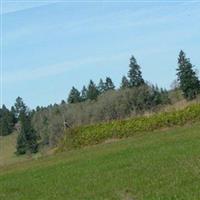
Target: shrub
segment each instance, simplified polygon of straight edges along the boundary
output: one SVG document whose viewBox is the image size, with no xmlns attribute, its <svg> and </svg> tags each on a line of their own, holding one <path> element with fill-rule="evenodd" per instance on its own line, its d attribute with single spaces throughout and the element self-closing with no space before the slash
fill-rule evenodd
<svg viewBox="0 0 200 200">
<path fill-rule="evenodd" d="M 129 88 L 121 90 L 110 90 L 98 96 L 97 101 L 92 101 L 88 100 L 80 103 L 71 104 L 67 104 L 63 103 L 60 105 L 55 104 L 47 107 L 38 109 L 34 114 L 33 118 L 32 123 L 35 129 L 39 135 L 41 139 L 41 144 L 47 145 L 54 146 L 57 141 L 63 134 L 63 124 L 65 120 L 67 123 L 74 127 L 77 126 L 87 125 L 96 123 L 107 122 L 114 120 L 119 120 L 132 117 L 131 116 L 141 115 L 147 112 L 152 112 L 159 108 L 157 107 L 162 105 L 170 103 L 166 99 L 167 92 L 163 91 L 159 91 L 159 89 L 145 84 L 137 88 Z"/>
<path fill-rule="evenodd" d="M 193 104 L 181 110 L 170 112 L 165 112 L 157 114 L 152 115 L 147 117 L 143 116 L 144 117 L 138 117 L 126 120 L 119 120 L 113 121 L 109 123 L 101 123 L 92 125 L 82 126 L 66 130 L 63 138 L 59 145 L 59 152 L 66 149 L 77 148 L 88 145 L 95 144 L 99 143 L 109 138 L 119 138 L 131 136 L 138 133 L 157 130 L 162 128 L 166 128 L 170 127 L 183 125 L 188 122 L 197 122 L 200 118 L 200 104 Z"/>
</svg>

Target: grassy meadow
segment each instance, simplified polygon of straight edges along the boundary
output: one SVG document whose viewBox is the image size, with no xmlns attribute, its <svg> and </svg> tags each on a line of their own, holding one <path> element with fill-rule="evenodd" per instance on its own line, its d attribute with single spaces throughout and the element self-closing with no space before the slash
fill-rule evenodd
<svg viewBox="0 0 200 200">
<path fill-rule="evenodd" d="M 24 160 L 24 156 L 20 157 L 16 156 L 15 154 L 16 148 L 16 144 L 17 134 L 15 133 L 12 134 L 4 137 L 0 136 L 0 167 L 5 165 L 8 164 L 14 163 L 19 161 L 20 160 Z"/>
<path fill-rule="evenodd" d="M 98 145 L 56 154 L 52 156 L 21 162 L 15 162 L 5 165 L 0 168 L 0 200 L 49 200 L 53 199 L 60 200 L 112 200 L 185 200 L 196 200 L 200 199 L 200 180 L 199 176 L 200 172 L 200 123 L 161 131 L 157 131 L 146 133 L 141 133 L 131 137 L 119 140 L 110 140 Z"/>
</svg>

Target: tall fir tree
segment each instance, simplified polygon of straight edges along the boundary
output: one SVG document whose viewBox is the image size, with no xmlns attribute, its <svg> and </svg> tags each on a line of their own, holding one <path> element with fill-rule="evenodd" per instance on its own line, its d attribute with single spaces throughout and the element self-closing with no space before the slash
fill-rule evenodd
<svg viewBox="0 0 200 200">
<path fill-rule="evenodd" d="M 80 92 L 74 87 L 73 86 L 69 94 L 68 98 L 67 102 L 68 100 L 68 103 L 76 103 L 81 102 L 81 99 Z"/>
<path fill-rule="evenodd" d="M 187 100 L 191 100 L 195 98 L 200 91 L 200 82 L 196 73 L 193 68 L 193 65 L 191 64 L 189 59 L 187 58 L 186 57 L 185 53 L 181 50 L 179 54 L 178 61 L 177 75 L 179 84 L 184 96 Z"/>
<path fill-rule="evenodd" d="M 81 92 L 81 99 L 82 101 L 86 101 L 87 99 L 87 89 L 84 85 Z"/>
<path fill-rule="evenodd" d="M 4 104 L 0 110 L 0 135 L 3 136 L 11 134 L 13 132 L 14 124 L 14 117 L 11 111 L 9 111 L 9 108 L 8 110 Z"/>
<path fill-rule="evenodd" d="M 131 87 L 130 86 L 129 80 L 128 80 L 126 76 L 123 76 L 122 79 L 120 88 L 123 89 Z"/>
<path fill-rule="evenodd" d="M 63 100 L 61 100 L 61 105 L 65 105 L 67 103 Z"/>
<path fill-rule="evenodd" d="M 17 139 L 17 144 L 16 146 L 17 152 L 15 153 L 19 154 L 32 153 L 36 153 L 38 150 L 37 136 L 35 131 L 31 123 L 31 113 L 25 105 L 24 102 L 23 104 L 26 108 L 27 109 L 22 109 L 19 114 L 20 126 L 20 130 Z M 22 99 L 21 100 L 23 103 Z"/>
<path fill-rule="evenodd" d="M 13 119 L 13 124 L 16 124 L 17 122 L 17 114 L 14 106 L 12 106 L 11 109 L 11 111 L 10 111 L 12 115 Z"/>
<path fill-rule="evenodd" d="M 13 108 L 13 112 L 14 112 L 16 116 L 15 116 L 17 119 L 18 120 L 20 116 L 20 113 L 22 113 L 26 111 L 27 109 L 27 108 L 23 101 L 21 97 L 17 97 L 16 100 L 16 101 Z"/>
<path fill-rule="evenodd" d="M 138 65 L 136 60 L 134 56 L 133 55 L 130 59 L 129 69 L 130 67 L 128 74 L 129 79 L 130 87 L 138 87 L 144 84 L 144 79 L 143 79 L 141 70 L 139 65 Z"/>
<path fill-rule="evenodd" d="M 106 77 L 105 86 L 105 91 L 112 90 L 116 89 L 115 88 L 114 84 L 111 78 L 110 77 Z"/>
<path fill-rule="evenodd" d="M 36 133 L 31 124 L 31 114 L 27 112 L 24 112 L 20 113 L 20 122 L 21 126 L 20 128 L 20 132 L 17 139 L 17 154 L 24 154 L 29 152 L 30 153 L 36 153 L 38 150 L 37 136 Z"/>
<path fill-rule="evenodd" d="M 96 86 L 92 80 L 90 80 L 87 90 L 87 98 L 91 100 L 96 100 L 98 95 L 99 95 L 99 92 Z"/>
<path fill-rule="evenodd" d="M 100 94 L 104 93 L 105 91 L 105 86 L 106 88 L 105 84 L 101 78 L 98 85 L 98 90 Z"/>
</svg>

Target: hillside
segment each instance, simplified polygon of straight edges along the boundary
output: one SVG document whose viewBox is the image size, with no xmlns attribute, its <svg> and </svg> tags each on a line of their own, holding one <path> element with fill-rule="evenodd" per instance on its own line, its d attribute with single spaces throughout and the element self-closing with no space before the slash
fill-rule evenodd
<svg viewBox="0 0 200 200">
<path fill-rule="evenodd" d="M 16 157 L 14 154 L 14 153 L 16 150 L 16 142 L 17 134 L 15 133 L 5 137 L 4 135 L 4 137 L 0 136 L 0 166 L 3 165 Z"/>
<path fill-rule="evenodd" d="M 200 123 L 189 126 L 163 131 L 157 131 L 153 133 L 138 134 L 132 137 L 109 143 L 105 143 L 98 145 L 59 154 L 52 156 L 31 161 L 24 162 L 20 164 L 17 163 L 0 169 L 0 200 L 33 200 L 38 199 L 47 200 L 51 199 L 64 200 L 68 199 L 72 200 L 105 199 L 133 199 L 141 200 L 180 199 L 184 200 L 193 199 L 198 199 L 200 195 L 200 182 L 199 178 L 200 166 L 200 147 L 199 143 L 200 139 Z"/>
<path fill-rule="evenodd" d="M 65 134 L 60 140 L 58 148 L 59 151 L 67 150 L 73 148 L 78 148 L 89 145 L 100 143 L 108 139 L 112 139 L 128 137 L 142 133 L 159 130 L 166 129 L 177 126 L 182 126 L 189 123 L 199 122 L 200 118 L 200 104 L 198 103 L 189 105 L 184 108 L 176 110 L 165 112 L 155 113 L 151 115 L 147 116 L 142 116 L 131 118 L 124 120 L 114 120 L 110 122 L 104 123 L 100 123 L 86 126 L 82 126 L 69 129 L 65 129 Z"/>
<path fill-rule="evenodd" d="M 13 133 L 13 134 L 6 136 L 0 136 L 0 167 L 6 165 L 18 162 L 23 161 L 27 159 L 27 156 L 22 156 L 20 157 L 16 155 L 15 156 L 16 148 L 17 133 Z"/>
</svg>

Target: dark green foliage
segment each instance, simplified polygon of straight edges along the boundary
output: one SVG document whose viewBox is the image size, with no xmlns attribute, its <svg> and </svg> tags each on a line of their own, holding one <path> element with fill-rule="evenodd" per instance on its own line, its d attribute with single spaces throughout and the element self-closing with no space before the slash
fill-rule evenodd
<svg viewBox="0 0 200 200">
<path fill-rule="evenodd" d="M 87 90 L 85 86 L 83 86 L 81 93 L 81 101 L 86 101 L 87 99 Z"/>
<path fill-rule="evenodd" d="M 98 90 L 101 95 L 103 92 L 105 92 L 105 86 L 106 88 L 105 84 L 101 78 L 98 85 Z"/>
<path fill-rule="evenodd" d="M 189 59 L 187 58 L 186 57 L 185 53 L 181 50 L 179 55 L 178 62 L 177 74 L 179 83 L 180 84 L 180 88 L 183 92 L 184 97 L 189 100 L 194 99 L 200 91 L 200 83 L 197 76 L 195 71 L 193 69 L 193 65 L 191 64 Z"/>
<path fill-rule="evenodd" d="M 113 121 L 109 123 L 103 123 L 85 126 L 77 127 L 72 129 L 66 130 L 65 136 L 62 139 L 60 146 L 60 150 L 63 150 L 73 148 L 78 148 L 82 146 L 99 143 L 107 139 L 112 138 L 119 138 L 131 136 L 142 132 L 158 130 L 162 128 L 166 128 L 179 125 L 179 126 L 183 125 L 188 122 L 198 122 L 200 119 L 200 104 L 196 104 L 188 107 L 182 110 L 170 112 L 166 112 L 157 114 L 147 117 L 139 117 L 127 120 Z"/>
<path fill-rule="evenodd" d="M 24 131 L 22 130 L 18 136 L 17 139 L 17 143 L 16 147 L 17 151 L 16 153 L 20 155 L 21 154 L 25 154 L 27 149 L 27 141 L 26 140 Z"/>
<path fill-rule="evenodd" d="M 15 153 L 19 154 L 32 153 L 36 153 L 38 150 L 37 136 L 35 131 L 31 124 L 32 114 L 25 105 L 21 99 L 22 104 L 25 109 L 19 109 L 20 111 L 19 115 L 20 129 L 17 140 L 17 144 L 16 146 L 17 152 Z"/>
<path fill-rule="evenodd" d="M 87 93 L 87 99 L 92 100 L 96 100 L 98 95 L 99 95 L 99 92 L 96 86 L 92 80 L 90 80 L 90 82 L 88 86 Z"/>
<path fill-rule="evenodd" d="M 65 104 L 66 103 L 63 99 L 61 102 L 61 104 Z"/>
<path fill-rule="evenodd" d="M 68 103 L 76 103 L 81 102 L 81 99 L 80 92 L 74 87 L 73 86 L 69 94 L 68 99 Z"/>
<path fill-rule="evenodd" d="M 168 91 L 162 88 L 160 88 L 156 85 L 157 86 L 152 86 L 152 99 L 151 101 L 155 104 L 153 105 L 165 104 L 169 104 L 171 103 L 169 97 Z"/>
<path fill-rule="evenodd" d="M 114 90 L 114 85 L 111 78 L 107 77 L 105 83 L 101 78 L 97 88 L 93 81 L 91 80 L 87 88 L 84 86 L 81 93 L 73 87 L 70 93 L 68 100 L 69 104 L 51 105 L 46 108 L 41 108 L 34 114 L 33 121 L 34 127 L 37 131 L 44 142 L 52 145 L 56 144 L 56 142 L 63 133 L 63 124 L 65 120 L 68 123 L 73 127 L 83 125 L 118 119 L 122 119 L 147 113 L 151 113 L 159 110 L 163 105 L 170 104 L 171 100 L 176 102 L 180 95 L 180 91 L 176 87 L 176 94 L 172 91 L 168 92 L 168 91 L 157 86 L 153 86 L 144 81 L 140 67 L 137 63 L 136 59 L 132 56 L 130 60 L 128 79 L 125 75 L 122 79 L 120 90 Z M 46 118 L 47 123 L 44 123 L 43 118 Z"/>
<path fill-rule="evenodd" d="M 123 89 L 131 87 L 130 86 L 130 85 L 129 81 L 125 75 L 124 77 L 123 75 L 121 84 L 120 88 Z"/>
<path fill-rule="evenodd" d="M 14 106 L 12 106 L 10 111 L 12 115 L 13 119 L 13 124 L 16 124 L 18 119 L 17 118 L 17 114 Z"/>
<path fill-rule="evenodd" d="M 11 134 L 13 130 L 15 121 L 15 117 L 13 113 L 7 109 L 5 105 L 3 105 L 1 109 L 0 107 L 0 136 L 3 136 Z"/>
<path fill-rule="evenodd" d="M 142 73 L 140 69 L 140 66 L 138 65 L 136 60 L 134 56 L 132 56 L 130 60 L 129 69 L 130 67 L 128 74 L 129 79 L 130 87 L 136 87 L 140 86 L 144 84 L 144 79 L 142 77 Z"/>
<path fill-rule="evenodd" d="M 111 78 L 110 77 L 106 77 L 105 86 L 105 91 L 112 90 L 116 89 L 115 88 L 114 83 L 113 83 Z"/>
<path fill-rule="evenodd" d="M 21 97 L 17 97 L 16 101 L 13 108 L 13 112 L 15 112 L 17 118 L 21 117 L 20 116 L 20 113 L 26 112 L 27 108 L 23 101 Z"/>
<path fill-rule="evenodd" d="M 17 154 L 24 154 L 29 152 L 30 153 L 36 153 L 38 150 L 37 136 L 36 133 L 31 124 L 31 118 L 29 113 L 21 113 L 20 122 L 21 127 L 20 128 L 20 132 L 17 139 L 17 147 L 16 145 L 17 150 Z"/>
<path fill-rule="evenodd" d="M 38 149 L 37 138 L 37 137 L 36 133 L 31 124 L 31 120 L 30 113 L 28 113 L 22 112 L 24 113 L 20 113 L 20 123 L 21 127 L 20 128 L 20 132 L 17 139 L 17 154 L 24 154 L 29 152 L 30 153 L 36 153 Z"/>
<path fill-rule="evenodd" d="M 111 78 L 110 77 L 106 77 L 106 79 L 104 83 L 102 79 L 101 78 L 98 85 L 98 89 L 100 95 L 101 94 L 105 92 L 110 90 L 114 90 L 115 88 L 114 83 L 113 83 Z"/>
</svg>

